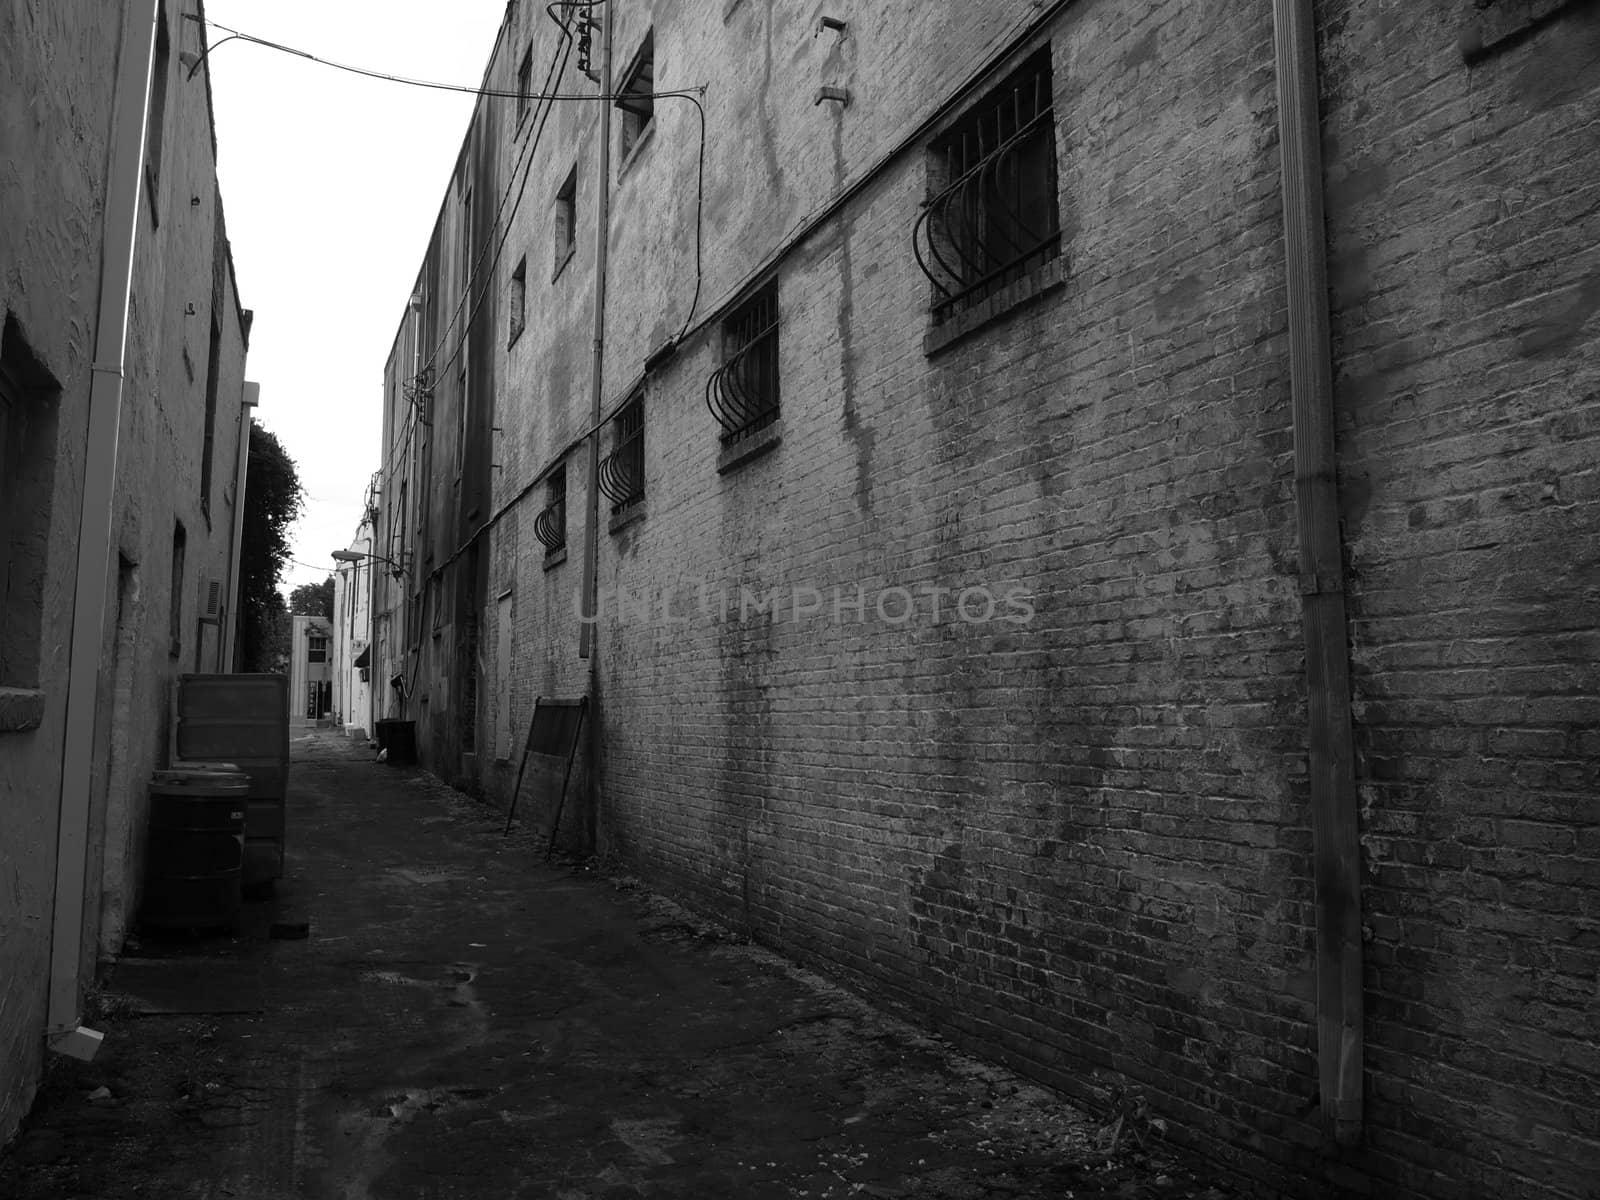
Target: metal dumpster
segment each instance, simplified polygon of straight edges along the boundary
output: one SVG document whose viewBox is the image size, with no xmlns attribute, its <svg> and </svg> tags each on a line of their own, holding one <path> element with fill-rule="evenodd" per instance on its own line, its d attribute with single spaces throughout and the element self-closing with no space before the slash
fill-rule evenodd
<svg viewBox="0 0 1600 1200">
<path fill-rule="evenodd" d="M 181 769 L 155 772 L 150 783 L 150 815 L 145 894 L 140 921 L 147 926 L 200 929 L 236 925 L 240 913 L 242 889 L 241 874 L 249 780 L 245 773 L 226 764 L 215 764 L 205 769 Z"/>
<path fill-rule="evenodd" d="M 233 763 L 249 776 L 242 881 L 245 887 L 267 884 L 283 876 L 289 748 L 288 677 L 276 674 L 191 674 L 181 676 L 176 686 L 171 753 L 172 766 L 180 768 L 215 762 Z"/>
</svg>

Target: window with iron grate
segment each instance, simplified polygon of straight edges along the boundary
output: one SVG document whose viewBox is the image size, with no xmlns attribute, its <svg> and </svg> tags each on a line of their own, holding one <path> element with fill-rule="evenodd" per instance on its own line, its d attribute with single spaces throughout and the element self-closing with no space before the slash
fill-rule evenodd
<svg viewBox="0 0 1600 1200">
<path fill-rule="evenodd" d="M 1044 46 L 930 146 L 929 172 L 930 196 L 913 230 L 914 253 L 934 288 L 932 311 L 935 324 L 942 323 L 1025 277 L 1061 253 L 1053 112 L 1053 79 L 1048 45 Z"/>
<path fill-rule="evenodd" d="M 547 485 L 547 503 L 535 520 L 534 528 L 535 536 L 545 548 L 547 558 L 564 550 L 566 543 L 566 476 L 565 463 L 556 468 Z"/>
<path fill-rule="evenodd" d="M 779 319 L 776 283 L 769 284 L 727 318 L 722 324 L 722 363 L 706 382 L 707 405 L 721 428 L 721 442 L 733 444 L 771 425 L 779 416 Z"/>
<path fill-rule="evenodd" d="M 613 432 L 613 451 L 600 462 L 598 480 L 601 492 L 611 501 L 613 516 L 619 515 L 644 499 L 644 453 L 643 396 L 642 391 L 635 394 L 611 421 Z"/>
</svg>

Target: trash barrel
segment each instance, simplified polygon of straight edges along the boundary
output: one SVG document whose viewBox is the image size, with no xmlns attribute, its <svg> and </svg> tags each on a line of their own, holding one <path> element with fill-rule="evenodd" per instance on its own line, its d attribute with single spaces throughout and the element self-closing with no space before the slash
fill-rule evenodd
<svg viewBox="0 0 1600 1200">
<path fill-rule="evenodd" d="M 385 761 L 391 765 L 410 765 L 416 763 L 416 745 L 415 722 L 409 720 L 389 719 L 375 722 L 376 736 L 380 750 L 388 750 Z"/>
<path fill-rule="evenodd" d="M 145 896 L 141 914 L 143 924 L 156 927 L 197 929 L 236 926 L 240 914 L 243 853 L 249 778 L 245 772 L 224 763 L 200 769 L 189 768 L 155 772 L 149 786 L 150 814 Z"/>
</svg>

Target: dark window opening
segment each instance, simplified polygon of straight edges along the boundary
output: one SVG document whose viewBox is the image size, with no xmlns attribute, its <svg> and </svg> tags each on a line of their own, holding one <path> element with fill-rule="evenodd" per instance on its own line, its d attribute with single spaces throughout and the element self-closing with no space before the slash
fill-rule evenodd
<svg viewBox="0 0 1600 1200">
<path fill-rule="evenodd" d="M 532 49 L 531 44 L 526 51 L 517 70 L 516 93 L 516 119 L 519 126 L 531 107 L 533 66 Z"/>
<path fill-rule="evenodd" d="M 214 306 L 210 330 L 206 382 L 206 402 L 201 469 L 200 496 L 202 513 L 209 523 L 212 488 L 215 429 L 219 382 L 222 334 L 218 310 Z"/>
<path fill-rule="evenodd" d="M 508 346 L 515 343 L 525 326 L 526 270 L 526 260 L 524 256 L 512 272 L 509 301 L 509 323 Z"/>
<path fill-rule="evenodd" d="M 654 113 L 654 66 L 653 31 L 646 34 L 644 41 L 618 92 L 616 107 L 622 111 L 621 136 L 621 157 L 625 159 L 652 125 Z"/>
<path fill-rule="evenodd" d="M 779 374 L 778 370 L 779 322 L 776 284 L 771 284 L 734 312 L 722 325 L 722 364 L 708 379 L 706 393 L 708 406 L 722 429 L 721 441 L 731 444 L 770 425 L 779 414 Z"/>
<path fill-rule="evenodd" d="M 612 503 L 612 513 L 616 516 L 644 499 L 643 394 L 636 394 L 618 413 L 611 422 L 613 430 L 613 451 L 600 462 L 598 479 L 600 490 Z"/>
<path fill-rule="evenodd" d="M 555 205 L 555 271 L 557 275 L 574 252 L 576 236 L 576 190 L 577 184 L 576 165 L 575 163 L 557 194 Z"/>
<path fill-rule="evenodd" d="M 325 663 L 327 659 L 328 638 L 312 634 L 307 639 L 308 644 L 307 659 L 308 663 Z"/>
<path fill-rule="evenodd" d="M 182 650 L 182 597 L 184 584 L 186 544 L 186 530 L 181 522 L 175 522 L 172 541 L 170 606 L 169 623 L 170 655 L 175 658 L 180 657 Z"/>
<path fill-rule="evenodd" d="M 917 261 L 934 286 L 933 318 L 936 325 L 1022 278 L 1060 253 L 1060 238 L 1050 55 L 1046 45 L 932 146 L 929 168 L 931 196 L 914 229 L 913 240 Z"/>
<path fill-rule="evenodd" d="M 547 557 L 561 550 L 566 546 L 566 471 L 563 463 L 556 468 L 548 483 L 547 504 L 537 516 L 534 526 L 535 536 L 545 548 Z"/>
<path fill-rule="evenodd" d="M 59 384 L 31 353 L 14 318 L 7 316 L 0 348 L 0 687 L 31 689 L 38 687 L 55 461 Z"/>
<path fill-rule="evenodd" d="M 164 0 L 158 7 L 156 35 L 148 117 L 146 169 L 146 182 L 152 218 L 156 218 L 158 191 L 163 151 L 165 115 L 170 59 L 170 44 Z"/>
</svg>

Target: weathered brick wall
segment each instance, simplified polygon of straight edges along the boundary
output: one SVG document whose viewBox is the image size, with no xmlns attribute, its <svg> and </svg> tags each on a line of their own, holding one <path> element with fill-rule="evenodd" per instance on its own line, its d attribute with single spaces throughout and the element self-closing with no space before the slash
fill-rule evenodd
<svg viewBox="0 0 1600 1200">
<path fill-rule="evenodd" d="M 81 434 L 86 419 L 101 235 L 99 211 L 115 69 L 116 38 L 101 36 L 101 17 L 84 4 L 37 6 L 0 4 L 0 111 L 0 191 L 6 216 L 0 223 L 0 318 L 15 319 L 34 354 L 61 384 L 53 505 L 57 512 L 75 511 L 83 473 Z M 39 675 L 47 707 L 37 730 L 0 732 L 0 1064 L 0 1143 L 9 1138 L 32 1098 L 41 1068 L 53 892 L 53 873 L 76 527 L 64 519 L 51 525 Z M 46 175 L 33 165 L 54 164 Z"/>
<path fill-rule="evenodd" d="M 1419 1195 L 1591 1195 L 1600 1171 L 1596 981 L 1600 960 L 1600 754 L 1600 639 L 1600 509 L 1594 464 L 1600 457 L 1600 174 L 1596 170 L 1600 13 L 1572 4 L 1550 25 L 1469 67 L 1455 45 L 1467 22 L 1520 6 L 1324 4 L 1325 120 L 1342 497 L 1350 567 L 1352 660 L 1361 775 L 1371 1127 L 1374 1169 Z"/>
<path fill-rule="evenodd" d="M 147 777 L 165 759 L 169 686 L 179 672 L 215 669 L 220 628 L 197 624 L 200 579 L 226 580 L 230 553 L 246 336 L 224 241 L 220 241 L 214 154 L 205 75 L 186 80 L 178 55 L 201 50 L 198 25 L 168 7 L 169 51 L 162 167 L 155 192 L 141 188 L 112 526 L 116 556 L 110 562 L 95 746 L 80 748 L 92 756 L 90 838 L 84 911 L 82 976 L 92 978 L 96 953 L 117 953 L 141 894 Z M 0 41 L 8 47 L 0 104 L 7 153 L 0 178 L 5 311 L 16 318 L 34 353 L 61 385 L 40 684 L 46 699 L 44 720 L 36 730 L 0 733 L 0 1084 L 0 1141 L 9 1135 L 29 1100 L 40 1069 L 52 910 L 68 650 L 84 479 L 82 458 L 100 273 L 105 179 L 121 17 L 95 5 L 71 4 L 0 9 Z M 221 331 L 209 514 L 201 506 L 201 477 L 214 276 L 221 269 L 218 321 Z M 171 655 L 173 520 L 186 527 L 185 567 L 179 587 L 181 653 Z"/>
<path fill-rule="evenodd" d="M 926 140 L 906 140 L 1042 10 L 1036 5 L 881 5 L 844 13 L 846 36 L 816 28 L 827 8 L 631 5 L 615 14 L 619 71 L 653 24 L 657 89 L 708 86 L 704 200 L 692 106 L 658 98 L 652 139 L 615 172 L 603 392 L 606 412 L 645 387 L 644 515 L 599 537 L 599 809 L 576 820 L 579 847 L 594 820 L 601 848 L 788 952 L 845 975 L 981 1048 L 1092 1102 L 1095 1070 L 1142 1087 L 1180 1142 L 1206 1151 L 1264 1194 L 1583 1195 L 1594 1152 L 1585 1099 L 1592 1044 L 1593 676 L 1593 382 L 1594 183 L 1582 165 L 1596 110 L 1579 71 L 1593 18 L 1578 14 L 1470 69 L 1455 48 L 1457 12 L 1349 1 L 1321 6 L 1331 275 L 1361 781 L 1369 1055 L 1365 1143 L 1332 1149 L 1316 1117 L 1315 940 L 1271 6 L 1082 3 L 1049 9 L 1064 270 L 1061 287 L 930 356 L 929 289 L 911 254 L 911 230 L 927 194 Z M 576 654 L 587 470 L 596 110 L 575 102 L 554 109 L 498 264 L 500 297 L 525 254 L 527 327 L 497 365 L 494 505 L 481 663 L 494 664 L 509 638 L 512 677 L 478 689 L 482 729 L 510 714 L 511 756 L 478 764 L 482 785 L 504 800 L 535 695 L 583 693 L 591 665 Z M 716 314 L 780 254 L 782 434 L 776 449 L 723 475 L 703 389 L 721 354 Z M 488 77 L 507 87 L 528 44 L 540 87 L 555 31 L 534 5 L 511 14 Z M 532 532 L 548 467 L 566 461 L 568 558 L 549 562 Z M 578 163 L 578 251 L 554 279 L 552 202 Z M 988 621 L 951 611 L 963 587 L 1000 599 Z M 501 104 L 506 171 L 528 137 Z M 530 821 L 550 816 L 550 789 L 521 799 Z M 812 103 L 819 85 L 849 88 L 851 104 Z M 687 328 L 688 336 L 645 377 L 645 360 Z M 569 66 L 561 91 L 589 87 Z"/>
<path fill-rule="evenodd" d="M 812 586 L 826 595 L 825 612 L 800 620 L 693 618 L 681 628 L 613 621 L 602 644 L 605 830 L 660 875 L 800 956 L 844 970 L 972 1041 L 1086 1093 L 1085 1067 L 1119 1071 L 1147 1087 L 1180 1128 L 1210 1137 L 1233 1162 L 1294 1157 L 1312 1095 L 1308 835 L 1293 770 L 1300 742 L 1299 657 L 1282 354 L 1271 56 L 1265 13 L 1198 13 L 1171 4 L 1140 16 L 1091 4 L 1064 17 L 1053 38 L 1067 287 L 930 359 L 923 350 L 929 289 L 911 257 L 911 229 L 926 189 L 921 153 L 902 156 L 780 271 L 784 440 L 772 455 L 721 477 L 701 390 L 715 363 L 715 336 L 701 338 L 663 371 L 648 397 L 649 516 L 604 546 L 602 583 L 689 595 L 698 580 L 754 592 Z M 968 48 L 942 7 L 855 30 L 860 98 L 848 108 L 779 106 L 777 160 L 800 163 L 819 146 L 845 147 L 881 102 L 902 106 L 880 129 L 907 128 L 953 90 L 950 56 Z M 939 623 L 926 596 L 908 624 L 833 615 L 831 589 L 950 588 Z M 963 587 L 1025 591 L 1035 611 L 1028 624 L 953 620 L 949 607 Z M 760 78 L 718 80 L 727 105 L 748 110 Z M 870 89 L 915 63 L 932 73 L 882 98 Z M 822 196 L 855 173 L 846 165 L 812 184 Z M 713 262 L 712 279 L 740 278 L 751 264 Z M 759 191 L 743 202 L 757 225 L 767 202 Z M 625 233 L 612 248 L 620 273 L 630 251 Z"/>
<path fill-rule="evenodd" d="M 201 26 L 168 7 L 170 49 L 161 169 L 154 189 L 141 188 L 113 527 L 117 553 L 131 568 L 120 577 L 113 561 L 101 659 L 108 669 L 100 697 L 100 732 L 91 876 L 104 888 L 97 915 L 101 952 L 118 953 L 142 893 L 150 772 L 167 764 L 171 687 L 180 673 L 219 671 L 221 626 L 199 622 L 201 579 L 227 580 L 231 549 L 245 356 L 245 329 L 222 222 L 206 72 L 190 77 L 178 55 L 202 53 Z M 220 332 L 209 496 L 203 504 L 202 481 L 209 358 L 213 321 Z M 177 595 L 173 594 L 172 544 L 175 521 L 185 532 L 184 568 Z M 173 654 L 171 615 L 178 610 L 178 653 Z"/>
</svg>

